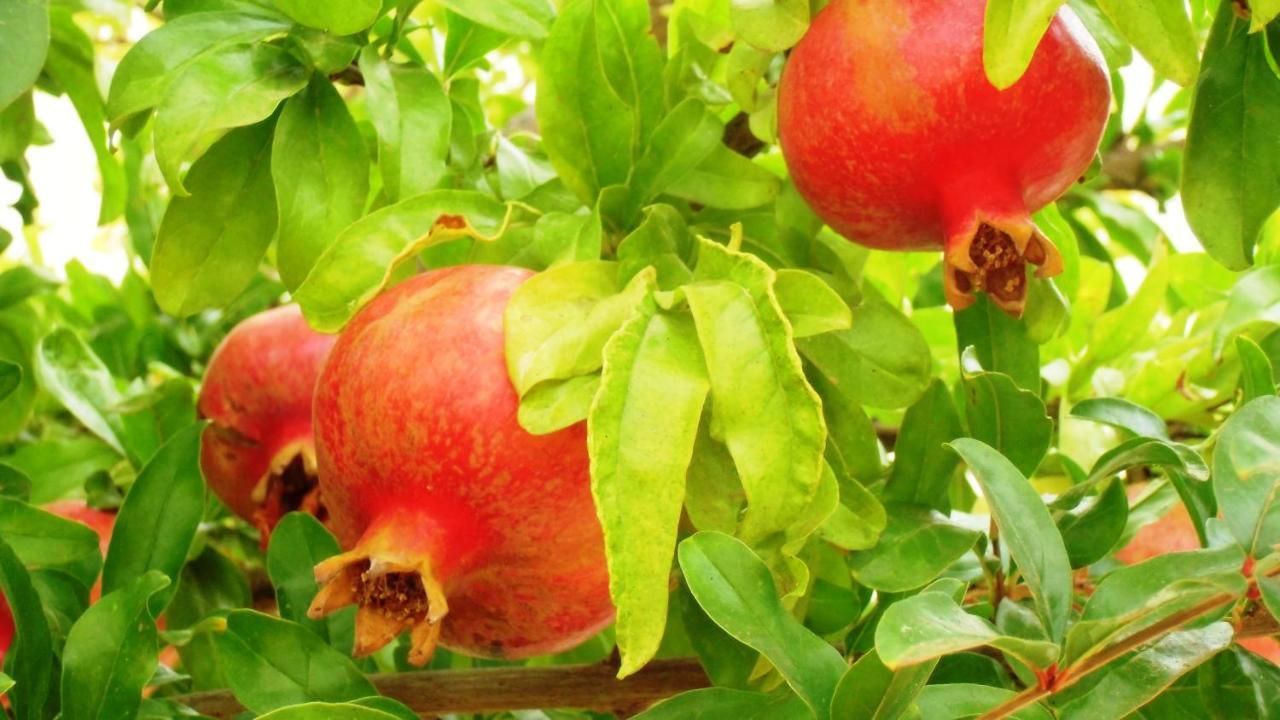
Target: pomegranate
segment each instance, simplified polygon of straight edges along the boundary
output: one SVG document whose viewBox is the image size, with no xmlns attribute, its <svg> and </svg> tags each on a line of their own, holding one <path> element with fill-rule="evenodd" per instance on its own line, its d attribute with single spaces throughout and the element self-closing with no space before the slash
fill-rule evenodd
<svg viewBox="0 0 1280 720">
<path fill-rule="evenodd" d="M 80 522 L 96 532 L 99 537 L 99 551 L 105 555 L 110 542 L 111 534 L 116 516 L 112 513 L 106 512 L 88 507 L 82 500 L 59 500 L 44 506 L 44 510 L 69 520 Z M 3 667 L 4 657 L 13 639 L 15 627 L 11 611 L 4 595 L 0 592 L 0 667 Z M 90 603 L 95 602 L 100 597 L 101 583 L 99 579 L 90 590 Z"/>
<path fill-rule="evenodd" d="M 779 134 L 785 160 L 797 187 L 823 221 L 852 241 L 880 250 L 944 250 L 944 285 L 948 301 L 958 310 L 974 302 L 973 291 L 982 289 L 1006 312 L 1019 316 L 1025 303 L 1027 262 L 1044 278 L 1062 272 L 1060 252 L 1035 226 L 1029 215 L 1057 198 L 1089 167 L 1110 111 L 1110 83 L 1100 50 L 1073 14 L 1064 7 L 1052 21 L 1024 76 L 1008 89 L 999 91 L 986 79 L 982 57 L 985 0 L 833 0 L 818 15 L 787 61 L 779 86 Z"/>
<path fill-rule="evenodd" d="M 306 323 L 298 307 L 290 304 L 255 315 L 236 326 L 214 352 L 205 375 L 199 399 L 200 415 L 212 421 L 201 437 L 201 468 L 212 490 L 236 513 L 254 523 L 262 533 L 264 548 L 271 529 L 286 512 L 300 509 L 325 518 L 315 485 L 316 464 L 311 422 L 311 406 L 316 380 L 336 337 L 315 332 Z"/>
<path fill-rule="evenodd" d="M 504 355 L 503 312 L 513 291 L 532 274 L 520 268 L 463 265 L 419 275 L 386 292 L 357 314 L 337 343 L 316 387 L 315 420 L 320 486 L 330 513 L 330 526 L 347 551 L 316 565 L 316 578 L 323 585 L 309 611 L 316 619 L 349 604 L 357 604 L 355 655 L 368 655 L 407 629 L 411 632 L 410 662 L 426 664 L 437 642 L 452 650 L 476 656 L 520 658 L 567 649 L 602 629 L 612 618 L 602 536 L 591 497 L 584 422 L 548 435 L 532 436 L 517 424 L 518 399 L 511 385 Z"/>
</svg>

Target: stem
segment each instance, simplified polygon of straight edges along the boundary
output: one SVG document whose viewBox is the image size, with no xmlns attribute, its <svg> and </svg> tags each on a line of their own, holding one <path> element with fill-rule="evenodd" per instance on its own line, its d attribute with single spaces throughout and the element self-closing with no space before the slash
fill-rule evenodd
<svg viewBox="0 0 1280 720">
<path fill-rule="evenodd" d="M 1067 688 L 1086 676 L 1146 643 L 1229 602 L 1233 602 L 1239 597 L 1231 593 L 1219 593 L 1194 606 L 1175 614 L 1088 658 L 1078 665 L 1067 668 L 1058 676 L 1060 680 L 1048 688 L 1037 687 L 1026 690 L 981 716 L 978 720 L 998 720 L 1005 718 L 1051 694 Z"/>
<path fill-rule="evenodd" d="M 999 537 L 998 527 L 993 518 L 990 522 L 989 531 L 992 552 L 996 561 L 994 577 L 991 590 L 991 600 L 993 613 L 998 610 L 999 606 L 1005 595 L 1005 585 L 1006 579 L 1004 574 Z"/>
<path fill-rule="evenodd" d="M 490 668 L 466 670 L 441 670 L 377 675 L 370 678 L 380 694 L 398 700 L 423 717 L 450 714 L 486 713 L 552 707 L 581 709 L 628 714 L 674 694 L 710 686 L 709 681 L 696 659 L 654 661 L 625 680 L 616 680 L 617 667 L 608 663 L 553 667 Z M 192 694 L 175 698 L 207 716 L 218 719 L 231 718 L 246 710 L 228 690 Z"/>
</svg>

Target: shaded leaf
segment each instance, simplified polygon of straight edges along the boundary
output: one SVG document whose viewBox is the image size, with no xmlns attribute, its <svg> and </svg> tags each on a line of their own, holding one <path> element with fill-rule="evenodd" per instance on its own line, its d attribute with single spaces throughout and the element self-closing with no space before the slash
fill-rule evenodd
<svg viewBox="0 0 1280 720">
<path fill-rule="evenodd" d="M 832 288 L 811 272 L 794 269 L 781 269 L 777 271 L 775 290 L 780 306 L 792 326 L 794 337 L 801 338 L 850 328 L 853 317 L 848 306 Z"/>
<path fill-rule="evenodd" d="M 1169 440 L 1165 422 L 1160 416 L 1146 408 L 1120 397 L 1087 398 L 1071 407 L 1071 416 L 1084 418 L 1125 430 L 1133 436 Z"/>
<path fill-rule="evenodd" d="M 340 552 L 340 547 L 332 535 L 310 513 L 292 512 L 285 515 L 272 530 L 266 560 L 266 568 L 272 584 L 281 617 L 311 630 L 340 650 L 347 651 L 352 645 L 354 634 L 354 618 L 351 610 L 332 614 L 321 620 L 312 620 L 307 615 L 307 610 L 319 589 L 312 570 L 319 562 Z"/>
<path fill-rule="evenodd" d="M 832 718 L 864 718 L 868 720 L 896 720 L 908 715 L 913 702 L 924 688 L 937 662 L 924 662 L 908 668 L 892 670 L 881 662 L 876 651 L 872 650 L 861 657 L 845 674 L 836 688 L 831 710 Z"/>
<path fill-rule="evenodd" d="M 943 514 L 922 507 L 895 503 L 886 507 L 888 522 L 875 548 L 854 554 L 849 561 L 850 570 L 859 583 L 883 592 L 905 592 L 922 587 L 935 579 L 949 566 L 971 550 L 980 533 L 951 524 Z"/>
<path fill-rule="evenodd" d="M 41 720 L 45 717 L 44 708 L 50 690 L 53 655 L 52 637 L 42 609 L 42 602 L 25 567 L 6 540 L 6 535 L 0 534 L 0 589 L 7 603 L 14 629 L 11 643 L 7 650 L 7 666 L 13 674 L 15 688 L 7 696 L 13 716 L 18 720 Z"/>
<path fill-rule="evenodd" d="M 452 107 L 439 80 L 424 67 L 417 64 L 388 62 L 371 45 L 365 47 L 359 58 L 359 66 L 365 80 L 369 115 L 378 134 L 378 165 L 384 181 L 384 190 L 391 201 L 412 198 L 439 187 L 445 177 L 453 115 Z"/>
<path fill-rule="evenodd" d="M 895 461 L 884 491 L 885 499 L 918 504 L 942 510 L 949 506 L 947 491 L 959 462 L 955 454 L 945 448 L 945 444 L 962 435 L 963 431 L 952 397 L 945 384 L 940 379 L 934 379 L 925 392 L 905 413 L 895 445 Z"/>
<path fill-rule="evenodd" d="M 875 637 L 876 650 L 889 668 L 909 666 L 975 647 L 990 646 L 1001 650 L 1038 669 L 1049 667 L 1058 657 L 1058 646 L 1050 642 L 1030 640 L 1001 634 L 988 622 L 967 612 L 948 594 L 935 591 L 926 591 L 892 604 L 885 612 L 877 626 Z"/>
<path fill-rule="evenodd" d="M 1258 557 L 1267 554 L 1280 539 L 1280 422 L 1280 397 L 1264 396 L 1245 405 L 1235 412 L 1222 427 L 1213 457 L 1213 488 L 1226 525 L 1236 540 L 1252 556 Z"/>
<path fill-rule="evenodd" d="M 907 407 L 922 395 L 929 382 L 932 368 L 928 346 L 917 328 L 898 310 L 883 302 L 867 301 L 852 310 L 852 323 L 850 329 L 797 340 L 797 346 L 820 373 L 846 393 L 871 407 L 892 408 Z"/>
</svg>

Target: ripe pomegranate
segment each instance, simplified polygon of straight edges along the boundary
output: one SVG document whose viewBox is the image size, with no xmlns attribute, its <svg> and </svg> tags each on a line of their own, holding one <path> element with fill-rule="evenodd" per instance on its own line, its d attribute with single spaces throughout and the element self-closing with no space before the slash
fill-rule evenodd
<svg viewBox="0 0 1280 720">
<path fill-rule="evenodd" d="M 425 665 L 438 641 L 449 649 L 476 656 L 520 658 L 567 649 L 602 629 L 612 618 L 601 530 L 592 503 L 584 423 L 548 435 L 532 436 L 517 424 L 518 399 L 510 382 L 504 354 L 503 312 L 513 291 L 532 274 L 516 267 L 462 266 L 429 272 L 406 281 L 376 299 L 353 319 L 338 341 L 316 387 L 315 420 L 320 486 L 330 513 L 330 525 L 347 551 L 318 564 L 315 575 L 322 586 L 309 611 L 316 619 L 346 605 L 357 604 L 355 655 L 369 655 L 408 628 L 411 632 L 410 662 Z"/>
<path fill-rule="evenodd" d="M 116 514 L 89 508 L 82 500 L 59 500 L 44 506 L 44 510 L 69 520 L 79 522 L 87 526 L 98 534 L 100 552 L 105 555 L 109 544 Z M 14 620 L 6 598 L 0 592 L 0 667 L 3 667 L 4 657 L 12 641 L 15 630 Z M 101 592 L 100 578 L 90 590 L 90 602 L 96 602 Z"/>
<path fill-rule="evenodd" d="M 985 0 L 834 0 L 821 11 L 788 59 L 779 86 L 779 134 L 784 156 L 796 186 L 818 215 L 834 229 L 857 243 L 884 250 L 944 249 L 944 291 L 953 308 L 971 305 L 974 290 L 985 290 L 1006 313 L 1020 315 L 1026 298 L 1026 262 L 1038 266 L 1038 277 L 1059 274 L 1063 265 L 1057 249 L 1035 226 L 1029 215 L 1057 198 L 1087 169 L 1098 145 L 1110 108 L 1109 78 L 1098 46 L 1065 7 L 1053 20 L 1023 77 L 1007 90 L 996 90 L 984 73 L 982 51 Z"/>
<path fill-rule="evenodd" d="M 317 378 L 336 337 L 315 332 L 306 323 L 298 307 L 290 304 L 255 315 L 236 326 L 215 350 L 205 375 L 199 399 L 200 415 L 212 421 L 202 435 L 201 468 L 212 490 L 236 513 L 253 522 L 262 532 L 264 547 L 270 532 L 282 515 L 293 510 L 305 510 L 324 520 L 324 509 L 319 500 L 315 480 L 316 464 L 311 422 L 312 399 Z"/>
</svg>

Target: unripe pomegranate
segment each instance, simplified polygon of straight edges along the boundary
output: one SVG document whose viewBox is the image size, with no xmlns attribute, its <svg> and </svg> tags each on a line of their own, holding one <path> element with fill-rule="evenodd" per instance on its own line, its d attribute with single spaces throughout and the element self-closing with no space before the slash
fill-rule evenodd
<svg viewBox="0 0 1280 720">
<path fill-rule="evenodd" d="M 347 551 L 318 564 L 315 575 L 322 586 L 309 611 L 317 618 L 346 605 L 357 604 L 355 655 L 368 655 L 408 628 L 411 633 L 410 661 L 426 664 L 437 642 L 455 651 L 477 656 L 520 658 L 567 649 L 602 629 L 613 618 L 601 531 L 591 497 L 584 423 L 544 436 L 529 435 L 517 422 L 518 399 L 511 384 L 504 356 L 503 312 L 513 291 L 531 275 L 524 269 L 491 266 L 463 266 L 428 272 L 390 289 L 357 314 L 341 336 L 321 376 L 316 392 L 315 419 L 320 486 L 330 513 L 330 526 Z"/>
<path fill-rule="evenodd" d="M 948 300 L 957 310 L 972 304 L 974 290 L 985 290 L 1004 311 L 1020 315 L 1026 297 L 1026 262 L 1038 266 L 1037 275 L 1046 278 L 1062 271 L 1059 251 L 1035 226 L 1029 215 L 1057 198 L 1089 168 L 1111 107 L 1108 75 L 1098 47 L 1070 11 L 1063 9 L 1053 20 L 1024 75 L 1007 90 L 997 90 L 985 77 L 982 56 L 984 0 L 834 0 L 820 12 L 787 61 L 779 86 L 779 135 L 786 162 L 797 187 L 823 221 L 852 241 L 880 250 L 944 250 L 944 285 Z"/>
<path fill-rule="evenodd" d="M 236 513 L 254 523 L 262 531 L 264 547 L 271 528 L 290 510 L 304 510 L 324 519 L 324 511 L 315 488 L 315 455 L 311 421 L 312 401 L 317 378 L 336 337 L 315 332 L 306 323 L 298 307 L 291 305 L 268 310 L 239 323 L 226 337 L 212 355 L 199 396 L 199 413 L 211 421 L 201 437 L 201 469 L 212 490 Z"/>
<path fill-rule="evenodd" d="M 88 507 L 82 500 L 59 500 L 44 506 L 44 510 L 68 520 L 79 522 L 87 526 L 99 535 L 99 551 L 105 555 L 110 542 L 111 534 L 115 520 L 115 514 Z M 4 657 L 12 642 L 15 630 L 14 620 L 10 608 L 4 595 L 0 592 L 0 667 L 3 667 Z M 101 593 L 101 583 L 100 578 L 90 590 L 90 602 L 96 602 Z"/>
</svg>

